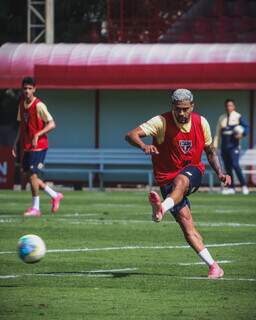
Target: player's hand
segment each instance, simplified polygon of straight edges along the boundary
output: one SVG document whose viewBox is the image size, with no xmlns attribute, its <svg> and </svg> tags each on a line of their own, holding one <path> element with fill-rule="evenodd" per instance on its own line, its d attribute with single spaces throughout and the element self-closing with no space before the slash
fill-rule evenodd
<svg viewBox="0 0 256 320">
<path fill-rule="evenodd" d="M 15 144 L 12 149 L 12 154 L 15 159 L 17 155 L 17 149 L 16 144 Z"/>
<path fill-rule="evenodd" d="M 32 147 L 35 148 L 37 147 L 38 140 L 39 136 L 36 134 L 33 139 L 32 142 Z"/>
<path fill-rule="evenodd" d="M 234 139 L 241 140 L 243 138 L 243 134 L 239 133 L 237 133 L 234 137 L 236 138 Z"/>
<path fill-rule="evenodd" d="M 158 150 L 157 149 L 154 145 L 145 145 L 142 147 L 142 151 L 143 150 L 145 154 L 159 154 Z"/>
<path fill-rule="evenodd" d="M 224 174 L 220 174 L 218 177 L 221 182 L 223 182 L 225 187 L 231 185 L 231 177 L 228 175 Z"/>
</svg>

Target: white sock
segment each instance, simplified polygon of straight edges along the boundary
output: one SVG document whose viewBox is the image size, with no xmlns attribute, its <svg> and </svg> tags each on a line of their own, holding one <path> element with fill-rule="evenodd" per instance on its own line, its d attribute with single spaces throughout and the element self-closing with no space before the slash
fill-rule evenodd
<svg viewBox="0 0 256 320">
<path fill-rule="evenodd" d="M 39 196 L 35 196 L 33 197 L 32 198 L 32 208 L 39 210 L 40 206 L 40 200 Z"/>
<path fill-rule="evenodd" d="M 51 198 L 56 198 L 57 197 L 57 193 L 47 185 L 46 186 L 44 190 Z"/>
<path fill-rule="evenodd" d="M 171 197 L 167 197 L 162 203 L 162 207 L 164 211 L 165 212 L 173 208 L 174 206 L 174 202 L 172 198 Z"/>
<path fill-rule="evenodd" d="M 197 254 L 199 255 L 199 256 L 209 267 L 215 262 L 212 257 L 207 248 L 205 248 Z"/>
</svg>

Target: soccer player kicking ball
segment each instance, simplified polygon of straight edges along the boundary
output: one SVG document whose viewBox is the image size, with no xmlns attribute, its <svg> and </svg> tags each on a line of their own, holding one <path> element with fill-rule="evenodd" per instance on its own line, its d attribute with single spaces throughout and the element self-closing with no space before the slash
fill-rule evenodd
<svg viewBox="0 0 256 320">
<path fill-rule="evenodd" d="M 60 202 L 63 198 L 62 194 L 56 192 L 43 182 L 38 176 L 44 164 L 44 161 L 48 147 L 48 142 L 47 133 L 55 128 L 55 123 L 46 106 L 41 100 L 34 96 L 36 89 L 36 84 L 34 79 L 30 77 L 25 77 L 22 81 L 23 96 L 20 101 L 17 119 L 20 123 L 16 139 L 15 140 L 12 152 L 14 157 L 16 157 L 16 149 L 18 141 L 21 140 L 24 153 L 22 164 L 22 169 L 27 175 L 31 186 L 32 196 L 32 207 L 26 210 L 24 214 L 25 217 L 34 216 L 41 216 L 40 207 L 39 188 L 43 189 L 52 199 L 52 206 L 51 210 L 53 213 L 58 210 Z"/>
<path fill-rule="evenodd" d="M 149 194 L 149 201 L 152 207 L 152 220 L 159 223 L 163 218 L 165 213 L 170 210 L 176 220 L 179 224 L 184 234 L 186 240 L 189 244 L 209 267 L 208 277 L 212 279 L 220 278 L 224 275 L 224 271 L 212 257 L 207 248 L 205 247 L 201 236 L 194 226 L 190 207 L 190 203 L 187 197 L 192 193 L 198 190 L 204 170 L 204 166 L 201 162 L 202 151 L 205 151 L 210 165 L 215 171 L 220 181 L 227 186 L 231 184 L 231 178 L 222 172 L 221 166 L 217 155 L 212 143 L 212 139 L 209 125 L 206 119 L 193 111 L 194 106 L 192 93 L 186 89 L 178 89 L 172 93 L 172 110 L 161 115 L 155 117 L 129 132 L 126 136 L 126 140 L 132 145 L 141 149 L 147 154 L 151 154 L 155 179 L 160 188 L 162 196 L 165 200 L 161 202 L 160 196 L 152 190 Z M 140 139 L 146 136 L 153 136 L 153 143 L 149 145 L 146 144 Z"/>
</svg>

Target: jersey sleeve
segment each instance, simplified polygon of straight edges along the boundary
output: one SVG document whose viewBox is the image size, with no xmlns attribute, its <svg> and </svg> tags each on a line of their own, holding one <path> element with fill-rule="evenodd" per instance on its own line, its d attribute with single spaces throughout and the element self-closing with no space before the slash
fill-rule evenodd
<svg viewBox="0 0 256 320">
<path fill-rule="evenodd" d="M 52 120 L 53 120 L 53 118 L 47 109 L 46 105 L 44 103 L 40 102 L 36 105 L 37 111 L 40 117 L 43 121 L 47 123 L 48 122 Z"/>
<path fill-rule="evenodd" d="M 161 116 L 155 116 L 146 122 L 140 125 L 141 130 L 142 129 L 146 136 L 149 136 L 156 137 L 159 144 L 161 144 L 164 140 L 165 131 L 166 127 L 165 118 L 164 118 Z"/>
<path fill-rule="evenodd" d="M 203 117 L 201 117 L 201 122 L 204 134 L 205 141 L 205 145 L 207 146 L 211 144 L 212 143 L 212 139 L 210 126 L 207 120 Z"/>
<path fill-rule="evenodd" d="M 240 122 L 239 120 L 241 126 L 244 128 L 243 136 L 244 136 L 248 135 L 249 131 L 249 126 L 244 118 L 241 116 L 240 118 Z"/>
</svg>

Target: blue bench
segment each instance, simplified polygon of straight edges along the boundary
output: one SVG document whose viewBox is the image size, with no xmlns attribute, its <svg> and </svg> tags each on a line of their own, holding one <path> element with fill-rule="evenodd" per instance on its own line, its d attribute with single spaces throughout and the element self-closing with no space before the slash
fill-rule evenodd
<svg viewBox="0 0 256 320">
<path fill-rule="evenodd" d="M 104 189 L 104 177 L 108 174 L 129 174 L 142 175 L 146 176 L 149 187 L 152 187 L 153 183 L 153 174 L 152 170 L 151 157 L 146 155 L 140 150 L 135 148 L 119 149 L 82 149 L 78 148 L 74 149 L 66 148 L 53 148 L 48 151 L 45 163 L 44 174 L 44 178 L 47 180 L 57 181 L 84 182 L 88 180 L 89 189 L 92 190 L 93 186 L 93 182 L 95 174 L 98 174 L 101 189 Z M 213 171 L 210 169 L 205 154 L 203 157 L 203 162 L 207 165 L 206 174 L 208 175 L 210 190 L 213 186 Z"/>
<path fill-rule="evenodd" d="M 242 170 L 243 174 L 248 175 L 256 175 L 256 149 L 248 149 L 246 150 L 242 150 L 239 163 L 242 168 Z"/>
<path fill-rule="evenodd" d="M 59 181 L 83 182 L 88 180 L 89 189 L 92 190 L 93 186 L 93 181 L 95 174 L 98 174 L 100 182 L 100 188 L 103 189 L 104 185 L 104 174 L 129 174 L 146 175 L 150 188 L 153 184 L 153 177 L 150 157 L 145 155 L 140 150 L 132 149 L 69 149 L 59 148 L 53 149 L 53 148 L 48 151 L 45 163 L 44 173 L 44 177 L 46 180 Z"/>
</svg>

